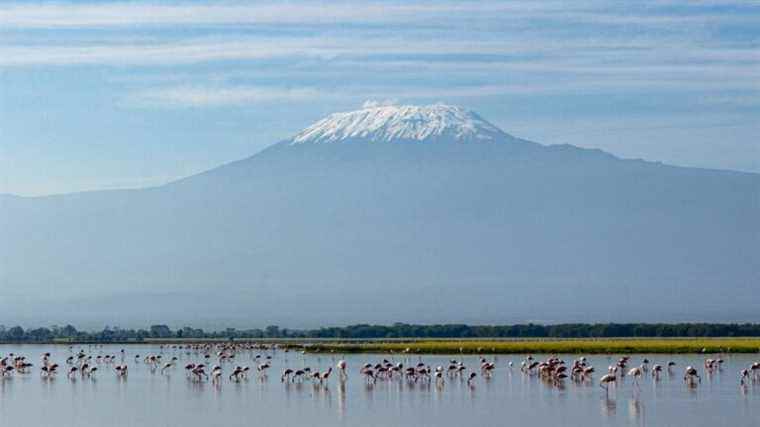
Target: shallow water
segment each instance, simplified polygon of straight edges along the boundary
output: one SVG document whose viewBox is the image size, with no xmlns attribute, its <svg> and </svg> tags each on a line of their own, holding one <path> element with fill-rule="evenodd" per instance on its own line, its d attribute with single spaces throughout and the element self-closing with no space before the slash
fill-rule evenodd
<svg viewBox="0 0 760 427">
<path fill-rule="evenodd" d="M 657 383 L 647 374 L 637 390 L 630 378 L 609 391 L 608 397 L 597 381 L 618 356 L 591 356 L 587 359 L 597 370 L 592 383 L 578 384 L 567 378 L 560 388 L 521 373 L 518 367 L 523 355 L 486 356 L 498 366 L 489 380 L 478 376 L 471 387 L 463 380 L 447 378 L 442 387 L 422 382 L 410 383 L 400 380 L 381 380 L 369 386 L 359 373 L 360 366 L 367 362 L 375 363 L 391 355 L 305 355 L 295 352 L 257 352 L 273 355 L 268 378 L 258 378 L 254 369 L 247 380 L 235 383 L 227 378 L 235 365 L 255 366 L 252 352 L 239 353 L 233 363 L 223 363 L 225 374 L 221 385 L 189 380 L 182 367 L 187 363 L 204 361 L 200 353 L 185 354 L 185 350 L 147 346 L 74 346 L 0 345 L 0 355 L 21 354 L 35 365 L 31 372 L 0 380 L 0 426 L 203 426 L 295 425 L 429 426 L 496 425 L 548 426 L 643 425 L 660 426 L 760 426 L 760 381 L 741 389 L 737 372 L 760 359 L 760 355 L 721 355 L 725 362 L 721 371 L 710 375 L 703 371 L 703 356 L 632 355 L 630 366 L 637 366 L 645 356 L 653 363 L 665 364 L 669 359 L 678 363 L 671 376 L 665 372 Z M 82 349 L 89 354 L 115 354 L 120 364 L 119 350 L 123 348 L 129 369 L 128 379 L 116 379 L 112 365 L 100 365 L 95 378 L 69 380 L 64 359 Z M 309 383 L 280 383 L 280 372 L 286 367 L 326 370 L 341 358 L 348 362 L 348 379 L 342 384 L 334 371 L 326 388 Z M 468 368 L 478 368 L 479 358 L 475 356 L 396 356 L 392 360 L 411 366 L 422 360 L 432 366 L 446 366 L 451 358 L 462 360 Z M 163 374 L 134 359 L 134 355 L 163 354 L 164 360 L 178 356 L 177 366 Z M 61 364 L 61 371 L 55 379 L 43 379 L 39 372 L 40 356 L 45 352 L 52 352 L 51 361 Z M 688 364 L 698 367 L 703 381 L 692 389 L 683 383 L 683 370 Z M 570 363 L 577 355 L 559 356 Z M 507 368 L 510 360 L 516 366 Z"/>
</svg>

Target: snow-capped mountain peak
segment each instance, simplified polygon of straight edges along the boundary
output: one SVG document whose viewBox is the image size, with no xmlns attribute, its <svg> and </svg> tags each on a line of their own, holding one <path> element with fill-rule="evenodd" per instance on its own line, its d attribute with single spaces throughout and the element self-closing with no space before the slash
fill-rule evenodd
<svg viewBox="0 0 760 427">
<path fill-rule="evenodd" d="M 478 141 L 491 142 L 508 136 L 497 127 L 483 119 L 475 113 L 461 107 L 441 104 L 423 106 L 407 105 L 369 105 L 359 110 L 332 114 L 303 130 L 292 139 L 292 144 L 341 142 L 351 140 L 365 140 L 373 142 L 408 141 L 425 141 L 443 138 L 460 142 L 473 142 Z"/>
</svg>

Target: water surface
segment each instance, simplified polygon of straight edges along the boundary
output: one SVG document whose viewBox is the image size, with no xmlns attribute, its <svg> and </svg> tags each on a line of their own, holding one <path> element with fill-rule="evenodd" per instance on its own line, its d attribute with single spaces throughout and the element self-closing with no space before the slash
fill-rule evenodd
<svg viewBox="0 0 760 427">
<path fill-rule="evenodd" d="M 463 361 L 468 368 L 478 370 L 479 356 L 310 355 L 298 352 L 270 351 L 240 352 L 232 363 L 223 363 L 224 379 L 219 385 L 189 380 L 183 368 L 185 364 L 204 360 L 201 353 L 149 345 L 130 345 L 82 346 L 0 345 L 0 355 L 23 355 L 36 366 L 27 374 L 17 374 L 0 380 L 0 426 L 103 426 L 244 426 L 257 425 L 314 426 L 353 425 L 372 426 L 502 426 L 506 424 L 529 426 L 645 426 L 760 426 L 760 382 L 740 388 L 738 372 L 760 357 L 756 355 L 719 355 L 725 361 L 721 371 L 708 375 L 703 367 L 704 356 L 632 355 L 631 366 L 638 365 L 644 357 L 655 363 L 666 364 L 670 359 L 678 363 L 672 374 L 664 373 L 658 382 L 647 375 L 637 390 L 629 377 L 608 394 L 598 386 L 598 378 L 618 359 L 617 355 L 588 356 L 588 362 L 597 369 L 592 383 L 577 383 L 567 378 L 560 386 L 547 384 L 518 370 L 523 355 L 485 356 L 497 365 L 490 380 L 479 375 L 470 387 L 465 380 L 447 378 L 443 387 L 421 381 L 383 380 L 370 385 L 358 372 L 365 362 L 376 363 L 385 358 L 411 366 L 421 361 L 433 366 L 446 366 L 451 358 Z M 117 379 L 112 365 L 100 365 L 94 378 L 67 378 L 65 359 L 81 350 L 92 355 L 116 354 L 117 362 L 130 365 L 127 379 Z M 286 367 L 298 369 L 308 366 L 322 372 L 342 358 L 348 362 L 348 379 L 342 383 L 334 372 L 325 386 L 302 383 L 280 383 L 280 373 Z M 254 354 L 272 355 L 268 377 L 260 378 L 254 370 L 245 381 L 233 382 L 227 378 L 237 364 L 255 367 Z M 51 360 L 62 365 L 58 378 L 47 380 L 39 375 L 40 356 L 45 352 L 52 353 Z M 178 357 L 177 366 L 162 373 L 141 362 L 145 354 L 162 354 L 164 360 Z M 682 380 L 685 365 L 697 366 L 703 379 L 696 387 L 687 387 Z M 579 355 L 559 355 L 569 364 Z"/>
</svg>

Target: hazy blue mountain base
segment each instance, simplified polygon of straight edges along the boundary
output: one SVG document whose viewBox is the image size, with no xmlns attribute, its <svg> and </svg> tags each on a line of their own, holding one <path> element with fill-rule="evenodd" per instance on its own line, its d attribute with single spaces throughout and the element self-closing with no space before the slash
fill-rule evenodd
<svg viewBox="0 0 760 427">
<path fill-rule="evenodd" d="M 494 143 L 464 144 L 450 141 L 377 143 L 354 139 L 332 144 L 278 144 L 252 157 L 156 189 L 105 191 L 36 198 L 0 197 L 0 324 L 13 322 L 142 325 L 152 321 L 232 326 L 279 324 L 283 326 L 316 326 L 354 322 L 429 322 L 690 321 L 760 321 L 760 175 L 676 167 L 634 160 L 622 160 L 605 153 L 568 146 L 545 146 L 506 137 Z"/>
</svg>

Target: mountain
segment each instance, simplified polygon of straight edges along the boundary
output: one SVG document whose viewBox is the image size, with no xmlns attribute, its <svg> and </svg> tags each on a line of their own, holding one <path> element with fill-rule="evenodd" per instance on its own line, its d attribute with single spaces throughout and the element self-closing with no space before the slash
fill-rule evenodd
<svg viewBox="0 0 760 427">
<path fill-rule="evenodd" d="M 333 115 L 248 158 L 159 187 L 137 190 L 102 191 L 33 198 L 0 196 L 0 323 L 58 323 L 139 325 L 161 321 L 210 326 L 312 326 L 358 322 L 409 322 L 712 321 L 760 321 L 756 297 L 760 272 L 760 174 L 676 167 L 646 161 L 621 159 L 605 152 L 566 145 L 547 146 L 512 137 L 469 110 L 445 105 L 424 106 L 375 106 Z"/>
</svg>

